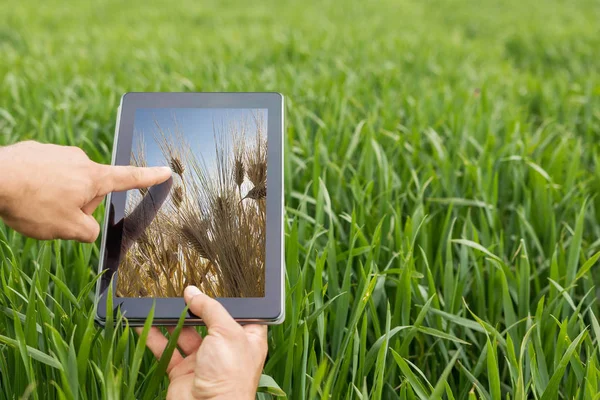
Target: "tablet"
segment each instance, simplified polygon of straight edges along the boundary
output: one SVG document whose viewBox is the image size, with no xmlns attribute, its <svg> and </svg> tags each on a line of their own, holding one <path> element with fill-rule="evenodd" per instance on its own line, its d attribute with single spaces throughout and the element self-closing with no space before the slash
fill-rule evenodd
<svg viewBox="0 0 600 400">
<path fill-rule="evenodd" d="M 103 325 L 108 313 L 115 313 L 118 307 L 130 325 L 142 325 L 154 304 L 154 325 L 175 325 L 184 310 L 183 290 L 189 285 L 194 285 L 223 304 L 233 317 L 240 322 L 279 323 L 284 319 L 283 248 L 283 96 L 277 93 L 127 93 L 122 98 L 118 110 L 112 165 L 169 166 L 174 173 L 168 181 L 150 188 L 111 193 L 107 198 L 99 262 L 97 321 Z M 188 312 L 185 324 L 202 324 L 201 319 Z M 106 309 L 109 294 L 112 298 L 112 310 Z"/>
</svg>

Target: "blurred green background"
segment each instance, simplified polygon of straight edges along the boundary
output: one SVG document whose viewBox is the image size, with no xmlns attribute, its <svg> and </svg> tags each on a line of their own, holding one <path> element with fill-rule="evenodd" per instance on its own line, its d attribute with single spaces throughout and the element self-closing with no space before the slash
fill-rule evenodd
<svg viewBox="0 0 600 400">
<path fill-rule="evenodd" d="M 600 23 L 600 4 L 596 1 L 407 1 L 357 2 L 130 1 L 68 2 L 0 2 L 0 146 L 27 139 L 82 147 L 94 161 L 109 163 L 118 100 L 127 91 L 279 91 L 286 96 L 285 188 L 286 214 L 287 319 L 283 325 L 270 328 L 270 354 L 266 364 L 262 398 L 285 394 L 292 399 L 317 398 L 596 399 L 600 382 L 600 329 L 596 289 L 600 239 Z M 93 285 L 99 247 L 58 241 L 44 243 L 26 239 L 0 224 L 0 398 L 72 399 L 163 398 L 168 381 L 149 352 L 135 356 L 136 336 L 127 328 L 97 329 L 93 323 Z"/>
</svg>

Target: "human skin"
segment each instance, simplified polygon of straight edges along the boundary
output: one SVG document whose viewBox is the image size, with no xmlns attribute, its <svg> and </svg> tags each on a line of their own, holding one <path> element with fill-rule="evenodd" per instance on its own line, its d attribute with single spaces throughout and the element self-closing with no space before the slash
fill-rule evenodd
<svg viewBox="0 0 600 400">
<path fill-rule="evenodd" d="M 100 226 L 92 214 L 108 193 L 152 186 L 168 180 L 172 173 L 169 167 L 142 168 L 131 166 L 113 166 L 96 163 L 90 160 L 83 150 L 77 147 L 61 146 L 28 141 L 0 148 L 0 216 L 5 224 L 26 236 L 41 240 L 60 239 L 69 239 L 85 242 L 94 242 L 100 233 Z"/>
<path fill-rule="evenodd" d="M 254 399 L 267 353 L 267 326 L 254 324 L 242 326 L 236 322 L 219 302 L 200 292 L 198 288 L 191 286 L 184 291 L 184 297 L 190 311 L 202 319 L 208 328 L 208 333 L 204 338 L 192 327 L 183 327 L 177 343 L 183 354 L 175 351 L 167 368 L 170 381 L 166 400 L 197 400 Z M 168 340 L 157 327 L 152 327 L 147 338 L 147 345 L 158 359 L 167 346 Z M 142 331 L 141 327 L 137 329 L 138 334 Z"/>
</svg>

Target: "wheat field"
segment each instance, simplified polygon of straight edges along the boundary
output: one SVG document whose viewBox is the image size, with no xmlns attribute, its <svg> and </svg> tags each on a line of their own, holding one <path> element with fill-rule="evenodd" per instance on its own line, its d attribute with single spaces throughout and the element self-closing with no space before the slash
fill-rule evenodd
<svg viewBox="0 0 600 400">
<path fill-rule="evenodd" d="M 598 293 L 600 278 L 600 3 L 595 0 L 561 1 L 424 0 L 243 2 L 239 0 L 162 2 L 101 0 L 93 2 L 35 1 L 0 2 L 0 145 L 28 139 L 82 147 L 94 161 L 109 163 L 120 95 L 130 91 L 273 91 L 285 94 L 285 212 L 286 322 L 269 328 L 269 352 L 257 398 L 321 399 L 594 400 L 600 391 L 600 331 Z M 145 349 L 145 335 L 137 337 L 122 319 L 108 320 L 104 329 L 94 325 L 94 299 L 98 246 L 65 241 L 39 242 L 22 237 L 0 223 L 0 399 L 161 399 L 166 393 L 165 365 Z M 233 185 L 229 196 L 239 199 L 239 188 Z M 184 164 L 184 178 L 194 168 Z"/>
</svg>

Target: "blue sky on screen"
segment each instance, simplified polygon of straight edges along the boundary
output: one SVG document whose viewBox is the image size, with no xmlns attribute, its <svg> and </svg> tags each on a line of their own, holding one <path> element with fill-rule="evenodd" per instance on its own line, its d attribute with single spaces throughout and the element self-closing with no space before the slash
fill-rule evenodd
<svg viewBox="0 0 600 400">
<path fill-rule="evenodd" d="M 249 128 L 256 126 L 252 122 L 252 113 L 264 116 L 262 120 L 267 121 L 267 109 L 235 109 L 229 108 L 225 109 L 209 108 L 150 108 L 146 109 L 137 109 L 134 122 L 134 134 L 132 150 L 136 152 L 137 148 L 136 144 L 140 135 L 144 135 L 145 157 L 148 166 L 162 166 L 168 164 L 155 138 L 158 133 L 155 120 L 165 132 L 174 132 L 177 124 L 189 146 L 198 159 L 203 158 L 207 166 L 212 169 L 215 164 L 215 146 L 213 132 L 213 125 L 221 125 L 223 122 L 226 127 L 229 123 L 239 124 L 245 121 L 250 122 Z M 247 143 L 254 143 L 256 132 L 253 128 L 246 132 Z M 227 136 L 228 146 L 232 151 L 231 138 Z"/>
</svg>

